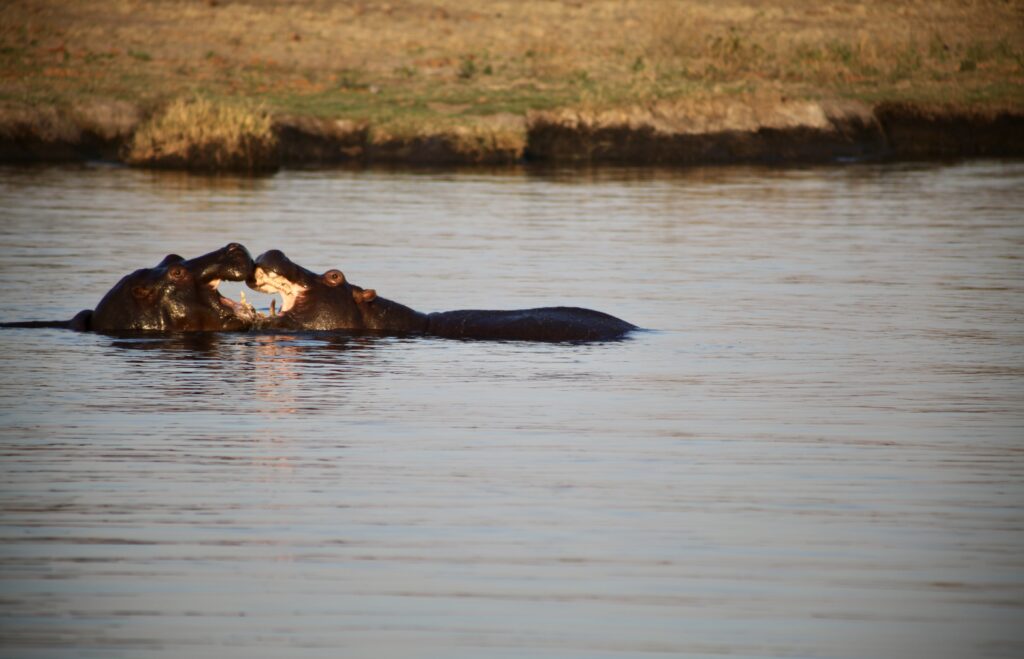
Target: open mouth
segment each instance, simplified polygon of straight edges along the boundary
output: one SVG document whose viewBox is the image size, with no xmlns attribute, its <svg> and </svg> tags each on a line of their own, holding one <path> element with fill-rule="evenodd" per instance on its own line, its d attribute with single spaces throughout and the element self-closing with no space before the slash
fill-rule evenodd
<svg viewBox="0 0 1024 659">
<path fill-rule="evenodd" d="M 307 288 L 292 282 L 279 274 L 257 267 L 247 284 L 254 290 L 267 294 L 280 296 L 280 306 L 275 298 L 270 299 L 269 314 L 265 314 L 256 309 L 246 298 L 244 290 L 239 292 L 239 300 L 235 301 L 222 294 L 218 289 L 222 279 L 211 280 L 208 284 L 218 297 L 219 303 L 240 317 L 263 319 L 285 313 L 292 309 L 301 295 Z"/>
<path fill-rule="evenodd" d="M 235 315 L 241 318 L 249 319 L 261 317 L 266 317 L 260 313 L 246 300 L 244 291 L 240 291 L 240 298 L 237 302 L 220 293 L 219 286 L 222 282 L 221 278 L 208 281 L 207 285 L 216 296 L 219 304 L 231 311 Z"/>
<path fill-rule="evenodd" d="M 264 293 L 281 295 L 280 313 L 285 313 L 293 308 L 300 295 L 308 289 L 299 285 L 276 273 L 269 271 L 257 266 L 254 271 L 253 277 L 249 284 L 251 288 Z M 273 300 L 270 313 L 274 316 Z"/>
</svg>

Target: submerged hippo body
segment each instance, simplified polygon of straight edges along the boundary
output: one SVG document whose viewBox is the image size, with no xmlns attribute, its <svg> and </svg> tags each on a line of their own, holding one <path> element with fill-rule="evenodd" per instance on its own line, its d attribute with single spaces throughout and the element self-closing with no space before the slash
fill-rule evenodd
<svg viewBox="0 0 1024 659">
<path fill-rule="evenodd" d="M 144 331 L 165 332 L 243 330 L 253 326 L 255 315 L 250 308 L 227 299 L 216 290 L 221 280 L 242 281 L 250 278 L 254 266 L 250 253 L 236 242 L 215 251 L 189 260 L 172 253 L 154 267 L 138 270 L 124 277 L 100 300 L 95 309 L 82 311 L 69 321 L 37 321 L 18 323 L 3 323 L 7 327 L 63 327 L 83 331 L 113 332 L 120 331 Z"/>
<path fill-rule="evenodd" d="M 261 327 L 300 330 L 365 330 L 390 333 L 417 333 L 450 338 L 544 341 L 593 341 L 618 339 L 637 327 L 606 313 L 575 307 L 548 307 L 520 310 L 461 310 L 432 313 L 422 313 L 396 302 L 377 296 L 375 291 L 350 284 L 339 270 L 329 270 L 320 276 L 292 262 L 280 250 L 270 250 L 257 258 L 253 275 L 247 283 L 253 289 L 267 293 L 281 293 L 283 303 L 280 315 L 272 314 L 261 323 Z"/>
</svg>

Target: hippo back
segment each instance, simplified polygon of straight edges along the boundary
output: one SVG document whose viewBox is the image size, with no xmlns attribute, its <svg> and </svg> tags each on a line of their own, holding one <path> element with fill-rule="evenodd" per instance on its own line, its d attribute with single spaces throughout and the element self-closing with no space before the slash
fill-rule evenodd
<svg viewBox="0 0 1024 659">
<path fill-rule="evenodd" d="M 428 334 L 451 338 L 544 341 L 600 341 L 620 338 L 637 327 L 627 322 L 602 312 L 576 307 L 545 307 L 540 308 L 517 310 L 460 310 L 428 314 Z"/>
</svg>

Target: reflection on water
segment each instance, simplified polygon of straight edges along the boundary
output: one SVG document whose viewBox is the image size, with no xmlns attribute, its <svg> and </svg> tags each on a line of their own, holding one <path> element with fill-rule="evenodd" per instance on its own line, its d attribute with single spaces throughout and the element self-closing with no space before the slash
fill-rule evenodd
<svg viewBox="0 0 1024 659">
<path fill-rule="evenodd" d="M 615 344 L 557 345 L 315 333 L 118 336 L 39 330 L 0 331 L 0 471 L 0 645 L 3 656 L 179 656 L 572 657 L 615 656 L 1016 657 L 1024 653 L 1024 588 L 1021 439 L 1024 435 L 1024 165 L 982 162 L 791 169 L 404 171 L 289 172 L 265 179 L 205 178 L 104 167 L 0 169 L 0 320 L 66 318 L 94 304 L 121 275 L 173 252 L 196 255 L 237 239 L 255 252 L 277 246 L 316 271 L 340 266 L 351 281 L 422 310 L 571 304 L 601 309 L 652 330 Z"/>
</svg>

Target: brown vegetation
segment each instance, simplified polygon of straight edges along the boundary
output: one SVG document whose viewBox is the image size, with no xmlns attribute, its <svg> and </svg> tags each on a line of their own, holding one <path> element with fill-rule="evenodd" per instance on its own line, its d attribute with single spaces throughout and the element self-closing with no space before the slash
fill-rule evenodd
<svg viewBox="0 0 1024 659">
<path fill-rule="evenodd" d="M 269 114 L 258 108 L 222 103 L 215 103 L 203 98 L 177 100 L 155 115 L 135 132 L 125 154 L 126 161 L 133 164 L 155 167 L 212 171 L 256 171 L 276 169 L 278 144 Z"/>
<path fill-rule="evenodd" d="M 262 157 L 281 162 L 359 159 L 504 162 L 524 152 L 544 152 L 534 134 L 539 126 L 567 125 L 554 116 L 626 118 L 615 126 L 641 126 L 652 135 L 691 134 L 700 125 L 717 134 L 732 134 L 740 124 L 771 131 L 796 109 L 816 107 L 800 130 L 817 131 L 829 107 L 852 102 L 935 108 L 963 117 L 995 112 L 1018 117 L 1024 107 L 1024 5 L 1020 0 L 922 0 L 893 3 L 885 0 L 724 0 L 720 2 L 635 0 L 302 0 L 286 3 L 269 0 L 113 0 L 101 4 L 77 0 L 9 0 L 0 7 L 0 154 L 28 153 L 44 144 L 88 143 L 105 152 L 123 136 L 126 117 L 150 116 L 150 132 L 183 100 L 210 102 L 208 110 L 189 119 L 228 123 L 191 133 L 164 125 L 163 132 L 205 140 L 191 150 L 139 136 L 131 145 L 132 161 L 170 165 L 185 153 L 198 154 L 216 166 L 251 168 Z M 219 141 L 211 136 L 233 128 L 219 108 L 260 108 L 277 122 L 272 135 Z M 91 131 L 84 107 L 114 107 L 115 102 L 132 108 Z"/>
</svg>

